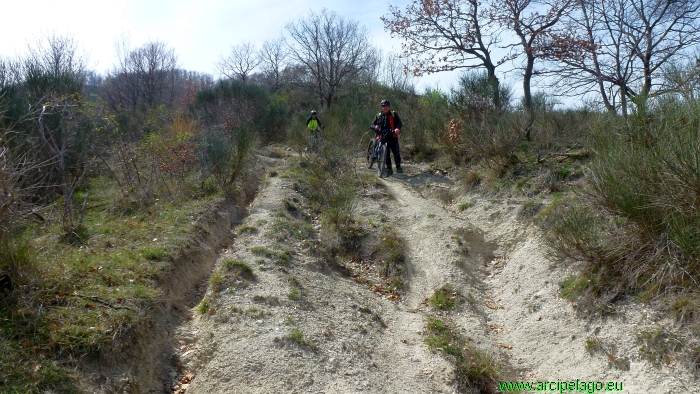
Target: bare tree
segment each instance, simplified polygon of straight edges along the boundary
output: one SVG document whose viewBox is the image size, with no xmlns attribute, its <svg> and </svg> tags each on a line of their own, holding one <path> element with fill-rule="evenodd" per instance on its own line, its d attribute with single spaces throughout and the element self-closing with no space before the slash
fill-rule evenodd
<svg viewBox="0 0 700 394">
<path fill-rule="evenodd" d="M 69 234 L 75 232 L 77 216 L 75 211 L 73 198 L 75 190 L 85 173 L 86 164 L 90 159 L 83 153 L 87 138 L 84 133 L 79 133 L 77 125 L 84 104 L 83 93 L 86 76 L 86 60 L 71 37 L 48 35 L 29 48 L 29 55 L 23 60 L 24 73 L 22 82 L 30 105 L 29 115 L 35 120 L 36 140 L 33 146 L 27 149 L 37 149 L 41 154 L 40 160 L 46 164 L 44 185 L 50 189 L 57 187 L 62 195 L 64 208 L 63 216 L 65 229 Z"/>
<path fill-rule="evenodd" d="M 363 69 L 358 77 L 358 86 L 366 87 L 366 92 L 363 88 L 363 93 L 366 93 L 366 98 L 369 102 L 376 103 L 382 99 L 378 97 L 379 91 L 378 87 L 381 81 L 381 76 L 385 63 L 381 57 L 374 56 L 372 57 L 368 57 Z M 372 49 L 370 49 L 371 54 L 376 52 Z M 387 59 L 391 57 L 387 55 Z"/>
<path fill-rule="evenodd" d="M 293 41 L 289 46 L 290 54 L 308 70 L 313 85 L 313 89 L 318 96 L 321 104 L 330 107 L 338 98 L 347 84 L 355 78 L 363 68 L 369 54 L 368 34 L 366 27 L 361 27 L 357 21 L 350 21 L 346 20 L 334 12 L 324 8 L 319 15 L 311 11 L 308 16 L 294 23 L 287 24 L 286 29 Z"/>
<path fill-rule="evenodd" d="M 123 37 L 119 40 L 115 41 L 115 47 L 117 62 L 112 70 L 107 73 L 104 92 L 105 99 L 111 109 L 118 113 L 124 110 L 135 112 L 140 105 L 140 87 L 141 83 L 137 73 L 137 68 L 129 47 L 130 45 L 127 38 Z"/>
<path fill-rule="evenodd" d="M 29 46 L 28 55 L 26 59 L 26 64 L 40 68 L 44 73 L 55 77 L 68 75 L 78 78 L 82 78 L 87 66 L 87 58 L 83 51 L 79 49 L 76 41 L 70 36 L 61 36 L 51 33 L 36 40 L 35 44 Z"/>
<path fill-rule="evenodd" d="M 216 66 L 220 73 L 230 79 L 239 80 L 246 83 L 252 73 L 260 63 L 260 59 L 258 58 L 254 44 L 250 43 L 244 43 L 244 44 L 233 46 L 229 55 L 220 59 Z"/>
<path fill-rule="evenodd" d="M 127 41 L 123 40 L 116 45 L 118 61 L 113 70 L 108 73 L 105 92 L 107 102 L 113 110 L 118 111 L 125 109 L 133 111 L 145 108 L 151 108 L 163 104 L 172 106 L 176 103 L 177 57 L 173 49 L 167 47 L 163 42 L 149 42 L 136 49 L 130 49 Z"/>
<path fill-rule="evenodd" d="M 662 77 L 665 65 L 687 56 L 688 50 L 700 42 L 700 0 L 675 1 L 667 0 L 578 0 L 575 13 L 569 17 L 570 31 L 550 43 L 547 54 L 563 63 L 562 82 L 576 88 L 596 87 L 609 111 L 617 111 L 618 105 L 624 115 L 628 113 L 629 102 L 634 103 L 640 111 L 645 107 L 647 99 L 668 92 L 664 87 Z"/>
<path fill-rule="evenodd" d="M 78 48 L 77 42 L 70 36 L 61 36 L 50 33 L 38 39 L 28 47 L 28 55 L 21 61 L 22 67 L 22 82 L 30 94 L 29 100 L 32 105 L 37 104 L 47 96 L 61 96 L 68 95 L 78 92 L 82 92 L 86 77 L 87 59 L 82 50 Z"/>
<path fill-rule="evenodd" d="M 22 73 L 22 68 L 21 61 L 12 59 L 4 59 L 0 58 L 0 97 L 4 94 L 4 90 L 15 86 L 21 82 L 23 78 Z"/>
<path fill-rule="evenodd" d="M 414 90 L 413 74 L 410 70 L 411 65 L 410 60 L 404 58 L 399 60 L 385 61 L 381 64 L 380 80 L 390 87 L 391 89 L 399 91 L 410 91 Z M 399 59 L 399 53 L 389 55 L 388 59 Z"/>
<path fill-rule="evenodd" d="M 179 95 L 180 98 L 179 103 L 179 107 L 186 107 L 195 102 L 197 93 L 205 89 L 213 88 L 214 84 L 213 77 L 209 74 L 181 70 L 178 74 L 179 74 L 178 80 L 182 81 L 182 90 Z"/>
<path fill-rule="evenodd" d="M 276 40 L 266 41 L 258 53 L 258 57 L 262 70 L 264 83 L 272 93 L 279 91 L 283 85 L 283 78 L 287 55 L 285 40 L 281 38 Z"/>
<path fill-rule="evenodd" d="M 686 62 L 673 62 L 667 65 L 664 70 L 664 85 L 667 90 L 675 92 L 688 102 L 695 102 L 700 96 L 700 59 L 696 53 L 696 58 Z"/>
<path fill-rule="evenodd" d="M 404 40 L 403 48 L 405 57 L 413 60 L 413 75 L 460 69 L 471 69 L 486 68 L 489 80 L 492 86 L 493 103 L 496 108 L 501 108 L 499 82 L 495 69 L 507 59 L 494 60 L 492 53 L 499 41 L 499 30 L 495 20 L 488 15 L 487 10 L 483 8 L 481 0 L 414 0 L 404 11 L 394 6 L 390 6 L 390 16 L 382 18 L 386 30 L 390 31 L 392 35 L 397 35 Z"/>
<path fill-rule="evenodd" d="M 525 59 L 525 64 L 523 68 L 523 107 L 528 117 L 524 127 L 526 140 L 531 140 L 531 129 L 534 122 L 534 116 L 531 87 L 532 80 L 535 70 L 534 66 L 536 59 L 545 57 L 541 48 L 550 38 L 554 33 L 552 31 L 573 4 L 574 0 L 500 0 L 492 2 L 493 17 L 497 19 L 515 33 L 519 41 L 516 45 L 520 47 Z"/>
<path fill-rule="evenodd" d="M 133 55 L 135 64 L 137 67 L 137 73 L 142 77 L 143 97 L 146 104 L 151 107 L 164 103 L 172 106 L 175 98 L 175 81 L 177 66 L 177 57 L 173 49 L 167 48 L 165 44 L 161 42 L 150 42 L 135 51 Z"/>
<path fill-rule="evenodd" d="M 70 155 L 76 153 L 72 148 L 75 131 L 71 127 L 72 122 L 80 111 L 82 103 L 78 100 L 67 99 L 59 97 L 43 105 L 41 111 L 38 115 L 38 135 L 49 160 L 53 163 L 52 169 L 56 172 L 59 181 L 58 186 L 64 199 L 64 209 L 63 216 L 65 229 L 70 233 L 74 233 L 77 225 L 81 225 L 75 222 L 77 218 L 74 208 L 74 191 L 85 174 L 86 168 L 82 160 L 76 162 Z"/>
<path fill-rule="evenodd" d="M 14 134 L 12 128 L 5 126 L 4 111 L 0 112 L 0 129 L 0 243 L 1 245 L 5 235 L 17 228 L 21 215 L 21 208 L 20 202 L 23 200 L 20 185 L 20 178 L 23 174 L 19 171 L 32 166 L 25 160 L 24 153 L 19 157 L 10 150 L 11 145 L 10 140 Z"/>
</svg>

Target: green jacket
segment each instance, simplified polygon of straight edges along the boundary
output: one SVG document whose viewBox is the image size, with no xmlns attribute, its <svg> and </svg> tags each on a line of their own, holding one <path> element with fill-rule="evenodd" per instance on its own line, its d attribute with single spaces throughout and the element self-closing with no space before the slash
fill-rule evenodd
<svg viewBox="0 0 700 394">
<path fill-rule="evenodd" d="M 315 131 L 320 128 L 321 128 L 322 130 L 323 126 L 317 115 L 316 119 L 315 120 L 312 115 L 307 119 L 306 123 L 308 131 Z"/>
</svg>

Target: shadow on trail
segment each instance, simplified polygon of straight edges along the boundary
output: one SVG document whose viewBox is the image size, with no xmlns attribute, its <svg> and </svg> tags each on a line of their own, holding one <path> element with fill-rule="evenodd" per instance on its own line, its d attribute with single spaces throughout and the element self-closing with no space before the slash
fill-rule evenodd
<svg viewBox="0 0 700 394">
<path fill-rule="evenodd" d="M 441 184 L 447 186 L 455 185 L 454 181 L 444 176 L 428 172 L 423 172 L 415 175 L 401 174 L 396 173 L 389 177 L 399 180 L 403 181 L 409 184 L 414 187 L 424 186 L 427 184 Z"/>
</svg>

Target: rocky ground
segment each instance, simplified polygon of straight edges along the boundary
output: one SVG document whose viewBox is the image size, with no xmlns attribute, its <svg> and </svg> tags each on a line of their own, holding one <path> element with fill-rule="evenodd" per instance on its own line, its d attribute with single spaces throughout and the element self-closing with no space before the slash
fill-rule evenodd
<svg viewBox="0 0 700 394">
<path fill-rule="evenodd" d="M 484 198 L 461 194 L 450 179 L 407 163 L 405 173 L 381 180 L 377 190 L 364 192 L 358 199 L 355 215 L 370 229 L 384 220 L 392 224 L 407 244 L 405 284 L 398 297 L 377 290 L 348 269 L 354 262 L 329 263 L 312 251 L 317 238 L 305 239 L 286 236 L 280 224 L 305 227 L 304 200 L 291 179 L 275 176 L 266 178 L 234 242 L 221 252 L 215 271 L 225 273 L 200 289 L 206 303 L 194 308 L 190 319 L 172 335 L 176 350 L 165 391 L 181 393 L 421 393 L 461 391 L 451 363 L 425 345 L 427 318 L 438 315 L 454 323 L 471 344 L 493 356 L 511 381 L 622 381 L 625 393 L 665 393 L 700 392 L 686 363 L 679 361 L 655 367 L 641 357 L 636 333 L 672 324 L 650 307 L 627 301 L 611 317 L 589 319 L 578 317 L 571 303 L 558 297 L 559 283 L 571 273 L 569 267 L 547 258 L 540 240 L 540 230 L 522 213 L 523 201 Z M 435 290 L 448 283 L 468 300 L 451 312 L 438 312 L 426 302 Z M 285 168 L 285 159 L 268 160 L 268 172 Z M 309 217 L 312 233 L 320 227 L 316 218 Z M 238 261 L 252 268 L 252 275 L 240 268 Z M 300 213 L 291 212 L 286 202 L 292 201 Z M 366 171 L 358 161 L 358 171 Z"/>
</svg>

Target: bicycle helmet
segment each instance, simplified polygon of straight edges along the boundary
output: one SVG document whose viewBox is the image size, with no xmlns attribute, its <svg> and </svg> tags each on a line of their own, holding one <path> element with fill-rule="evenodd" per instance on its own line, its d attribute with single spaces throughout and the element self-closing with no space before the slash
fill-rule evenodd
<svg viewBox="0 0 700 394">
<path fill-rule="evenodd" d="M 386 106 L 390 105 L 390 101 L 387 99 L 383 99 L 380 104 L 380 106 L 385 106 L 386 104 Z"/>
<path fill-rule="evenodd" d="M 316 115 L 317 113 L 317 111 L 316 110 L 312 110 L 311 113 L 311 115 Z"/>
</svg>

